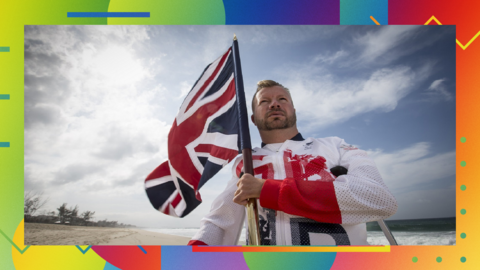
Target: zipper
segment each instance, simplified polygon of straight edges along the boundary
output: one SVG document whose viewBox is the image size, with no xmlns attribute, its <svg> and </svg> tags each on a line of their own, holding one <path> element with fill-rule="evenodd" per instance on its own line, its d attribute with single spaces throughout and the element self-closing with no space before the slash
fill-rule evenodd
<svg viewBox="0 0 480 270">
<path fill-rule="evenodd" d="M 278 172 L 279 179 L 283 179 L 287 176 L 284 170 L 285 166 L 283 163 L 284 162 L 283 157 L 284 153 L 283 155 L 285 149 L 283 149 L 284 145 L 282 145 L 282 146 L 276 154 L 275 152 L 275 171 Z M 279 230 L 280 228 L 279 234 L 280 238 L 279 245 L 285 246 L 286 245 L 285 236 L 284 215 L 285 215 L 282 211 L 278 211 L 278 218 Z"/>
<path fill-rule="evenodd" d="M 274 171 L 277 177 L 283 180 L 286 176 L 285 167 L 283 163 L 283 157 L 285 149 L 285 143 L 275 152 L 270 149 L 269 150 L 273 152 L 273 162 Z M 276 245 L 280 245 L 284 246 L 286 245 L 285 234 L 284 216 L 285 214 L 281 211 L 276 211 L 277 217 L 276 216 L 277 223 L 279 230 L 279 240 Z"/>
<path fill-rule="evenodd" d="M 279 245 L 284 246 L 286 245 L 285 241 L 284 230 L 285 232 L 284 225 L 284 213 L 282 211 L 278 211 L 279 216 L 278 218 L 280 222 L 279 223 L 280 231 L 279 236 L 280 234 L 280 241 Z"/>
</svg>

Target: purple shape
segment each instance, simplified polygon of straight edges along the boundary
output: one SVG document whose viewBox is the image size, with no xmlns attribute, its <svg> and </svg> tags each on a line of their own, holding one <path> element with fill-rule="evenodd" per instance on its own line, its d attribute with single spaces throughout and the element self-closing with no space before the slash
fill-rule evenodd
<svg viewBox="0 0 480 270">
<path fill-rule="evenodd" d="M 161 269 L 184 269 L 207 270 L 221 270 L 225 269 L 232 270 L 247 270 L 249 269 L 246 263 L 242 252 L 192 252 L 192 246 L 162 246 L 161 253 Z"/>
<path fill-rule="evenodd" d="M 305 0 L 223 0 L 226 17 L 226 24 L 287 24 L 292 25 L 305 24 L 310 25 L 314 24 L 325 25 L 340 25 L 340 0 L 321 0 L 317 1 Z"/>
</svg>

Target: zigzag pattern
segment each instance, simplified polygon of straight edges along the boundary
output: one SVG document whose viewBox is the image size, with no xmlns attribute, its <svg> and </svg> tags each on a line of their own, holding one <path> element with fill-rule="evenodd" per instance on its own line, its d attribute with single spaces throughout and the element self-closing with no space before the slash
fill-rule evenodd
<svg viewBox="0 0 480 270">
<path fill-rule="evenodd" d="M 480 34 L 480 30 L 466 45 L 464 45 L 457 39 L 456 38 L 456 42 L 464 51 Z M 433 16 L 423 25 L 429 25 L 429 24 L 432 20 L 436 22 L 438 25 L 442 25 L 442 23 L 434 16 Z M 370 19 L 376 23 L 377 25 L 381 25 L 375 19 L 373 16 L 370 16 Z"/>
<path fill-rule="evenodd" d="M 464 45 L 457 39 L 456 38 L 456 42 L 464 51 L 480 34 L 480 30 L 466 45 Z M 427 25 L 433 20 L 439 25 L 443 25 L 442 24 L 435 16 L 433 16 L 424 24 Z"/>
</svg>

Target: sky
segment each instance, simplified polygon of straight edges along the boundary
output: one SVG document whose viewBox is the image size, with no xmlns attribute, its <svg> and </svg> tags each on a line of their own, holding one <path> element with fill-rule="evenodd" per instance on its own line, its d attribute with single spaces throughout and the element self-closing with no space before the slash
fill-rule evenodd
<svg viewBox="0 0 480 270">
<path fill-rule="evenodd" d="M 231 163 L 199 190 L 204 202 L 185 218 L 176 218 L 164 215 L 151 206 L 144 189 L 144 178 L 167 158 L 167 136 L 181 103 L 206 66 L 225 52 L 231 44 L 234 32 L 238 37 L 247 104 L 251 102 L 258 80 L 269 79 L 277 81 L 290 89 L 297 114 L 297 127 L 304 137 L 320 137 L 337 136 L 367 152 L 375 161 L 385 182 L 399 203 L 398 211 L 390 220 L 449 217 L 455 216 L 455 105 L 456 101 L 455 46 L 455 26 L 25 26 L 25 191 L 41 192 L 48 201 L 42 210 L 53 211 L 64 203 L 95 212 L 95 220 L 107 219 L 149 228 L 181 228 L 198 227 L 201 219 L 208 211 L 213 200 L 225 187 L 231 176 Z M 252 144 L 259 147 L 261 141 L 256 126 L 250 124 Z"/>
</svg>

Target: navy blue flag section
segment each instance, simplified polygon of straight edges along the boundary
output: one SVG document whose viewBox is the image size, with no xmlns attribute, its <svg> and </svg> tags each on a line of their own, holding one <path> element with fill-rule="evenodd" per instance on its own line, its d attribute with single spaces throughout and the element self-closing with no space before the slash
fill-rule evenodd
<svg viewBox="0 0 480 270">
<path fill-rule="evenodd" d="M 176 117 L 168 136 L 168 160 L 157 167 L 145 180 L 145 187 L 147 195 L 154 208 L 168 215 L 179 217 L 183 217 L 187 215 L 201 203 L 201 197 L 198 191 L 202 186 L 240 153 L 240 130 L 238 98 L 236 88 L 234 57 L 231 46 L 223 55 L 207 66 L 184 100 Z M 241 111 L 247 117 L 246 108 Z M 243 103 L 245 99 L 242 87 Z M 249 133 L 241 137 L 249 137 Z"/>
</svg>

